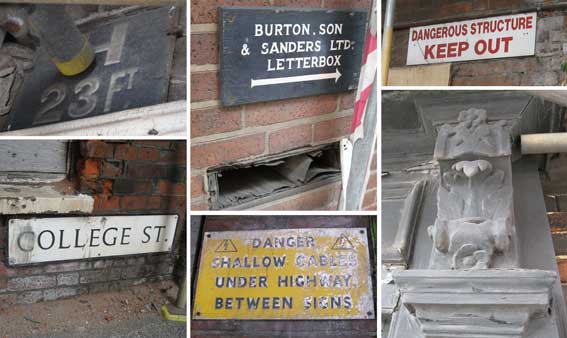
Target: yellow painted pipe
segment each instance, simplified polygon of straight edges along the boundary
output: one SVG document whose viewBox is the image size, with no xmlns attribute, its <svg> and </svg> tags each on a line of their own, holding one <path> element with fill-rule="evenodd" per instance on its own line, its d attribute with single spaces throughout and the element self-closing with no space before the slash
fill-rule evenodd
<svg viewBox="0 0 567 338">
<path fill-rule="evenodd" d="M 187 292 L 186 294 L 187 280 L 185 275 L 184 275 L 179 287 L 177 298 L 175 306 L 171 305 L 163 305 L 161 309 L 162 310 L 162 314 L 166 320 L 173 321 L 186 322 Z M 173 312 L 169 310 L 173 310 Z"/>
<path fill-rule="evenodd" d="M 52 61 L 56 66 L 61 73 L 66 76 L 74 76 L 79 74 L 85 71 L 93 62 L 95 58 L 95 54 L 94 50 L 86 38 L 83 47 L 72 59 L 66 61 L 60 59 L 55 56 L 52 56 Z"/>
<path fill-rule="evenodd" d="M 34 9 L 29 18 L 30 25 L 39 37 L 40 43 L 47 46 L 47 51 L 51 57 L 52 61 L 63 75 L 68 76 L 75 76 L 85 71 L 93 63 L 95 56 L 94 50 L 86 38 L 79 30 L 72 19 L 66 12 L 64 6 L 60 5 L 54 5 L 38 4 Z"/>
<path fill-rule="evenodd" d="M 163 305 L 161 309 L 163 317 L 167 320 L 169 321 L 186 322 L 187 320 L 186 318 L 186 314 L 176 314 L 169 311 L 169 309 L 168 305 Z"/>
<path fill-rule="evenodd" d="M 393 28 L 389 27 L 384 33 L 382 49 L 382 86 L 388 86 L 389 69 L 391 60 L 391 52 L 393 37 Z"/>
<path fill-rule="evenodd" d="M 182 279 L 180 284 L 176 302 L 176 307 L 180 309 L 182 309 L 186 308 L 187 304 L 187 282 L 186 275 L 184 275 Z"/>
</svg>

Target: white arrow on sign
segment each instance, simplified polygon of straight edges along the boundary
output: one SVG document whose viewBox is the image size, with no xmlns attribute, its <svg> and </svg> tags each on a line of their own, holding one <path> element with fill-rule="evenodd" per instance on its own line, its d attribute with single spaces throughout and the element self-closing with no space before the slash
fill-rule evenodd
<svg viewBox="0 0 567 338">
<path fill-rule="evenodd" d="M 251 88 L 270 85 L 290 83 L 305 82 L 331 79 L 335 78 L 335 84 L 342 75 L 336 67 L 336 71 L 332 73 L 328 73 L 309 75 L 295 76 L 291 77 L 287 77 L 268 79 L 261 79 L 259 80 L 251 79 Z"/>
</svg>

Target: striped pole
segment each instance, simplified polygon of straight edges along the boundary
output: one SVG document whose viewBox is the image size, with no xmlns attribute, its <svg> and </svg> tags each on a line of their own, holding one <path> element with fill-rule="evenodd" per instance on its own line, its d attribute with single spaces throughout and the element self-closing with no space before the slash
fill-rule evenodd
<svg viewBox="0 0 567 338">
<path fill-rule="evenodd" d="M 373 95 L 376 90 L 375 84 L 377 75 L 378 54 L 377 47 L 377 1 L 373 0 L 371 16 L 370 17 L 363 56 L 359 82 L 356 96 L 350 137 L 341 140 L 340 155 L 342 178 L 342 190 L 339 205 L 339 210 L 354 209 L 360 209 L 364 187 L 368 181 L 369 169 L 371 164 L 372 152 L 374 148 L 365 146 L 360 149 L 355 149 L 355 144 L 357 140 L 364 138 L 365 120 L 375 120 L 375 118 L 368 119 L 368 117 L 374 117 L 377 113 L 377 108 L 376 104 L 369 104 L 369 101 L 377 102 L 374 100 L 369 100 Z M 355 168 L 357 177 L 361 175 L 362 180 L 353 180 L 350 174 L 352 168 Z M 374 127 L 371 144 L 374 144 L 375 127 Z M 361 153 L 364 158 L 358 158 Z"/>
<path fill-rule="evenodd" d="M 366 42 L 363 55 L 361 71 L 355 103 L 354 110 L 352 127 L 351 131 L 352 133 L 350 141 L 353 145 L 357 139 L 364 137 L 362 130 L 362 123 L 365 112 L 366 114 L 368 100 L 372 90 L 372 86 L 377 76 L 378 53 L 377 48 L 377 1 L 374 1 L 368 31 L 366 37 Z"/>
</svg>

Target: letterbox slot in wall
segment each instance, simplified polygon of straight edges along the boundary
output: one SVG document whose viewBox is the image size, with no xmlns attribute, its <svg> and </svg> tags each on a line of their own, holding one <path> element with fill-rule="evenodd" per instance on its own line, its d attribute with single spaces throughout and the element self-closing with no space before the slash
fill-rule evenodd
<svg viewBox="0 0 567 338">
<path fill-rule="evenodd" d="M 252 162 L 217 168 L 209 171 L 208 176 L 210 203 L 210 208 L 214 210 L 225 209 L 246 209 L 285 197 L 290 196 L 340 180 L 340 164 L 338 142 L 322 147 L 306 149 L 299 152 L 297 150 Z"/>
</svg>

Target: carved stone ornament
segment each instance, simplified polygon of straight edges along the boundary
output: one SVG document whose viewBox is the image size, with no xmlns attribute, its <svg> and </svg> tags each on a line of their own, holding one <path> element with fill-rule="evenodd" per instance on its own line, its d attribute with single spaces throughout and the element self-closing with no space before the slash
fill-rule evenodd
<svg viewBox="0 0 567 338">
<path fill-rule="evenodd" d="M 458 124 L 441 126 L 436 144 L 434 157 L 439 163 L 439 181 L 437 193 L 437 214 L 434 224 L 427 229 L 433 243 L 428 270 L 409 270 L 394 272 L 393 279 L 400 295 L 388 338 L 559 338 L 557 320 L 561 313 L 556 314 L 551 300 L 557 286 L 557 275 L 555 271 L 533 270 L 520 270 L 516 229 L 514 218 L 510 134 L 503 122 L 488 123 L 485 110 L 470 109 L 460 113 Z"/>
<path fill-rule="evenodd" d="M 439 130 L 436 142 L 434 154 L 434 159 L 440 160 L 444 160 L 461 158 L 465 156 L 476 157 L 490 157 L 507 156 L 511 155 L 510 133 L 507 127 L 508 121 L 502 120 L 489 125 L 487 122 L 487 115 L 485 110 L 473 108 L 460 112 L 457 125 L 443 125 Z"/>
<path fill-rule="evenodd" d="M 552 324 L 553 318 L 550 305 L 551 289 L 556 277 L 556 272 L 535 270 L 518 270 L 463 270 L 459 271 L 443 270 L 407 270 L 394 274 L 395 283 L 400 288 L 402 305 L 395 325 L 390 332 L 389 338 L 451 338 L 455 337 L 474 338 L 558 338 L 556 327 Z"/>
<path fill-rule="evenodd" d="M 434 244 L 430 267 L 436 269 L 487 269 L 491 267 L 512 267 L 516 266 L 512 196 L 511 168 L 510 159 L 511 149 L 510 138 L 506 129 L 501 122 L 490 126 L 486 120 L 486 111 L 471 109 L 460 113 L 457 126 L 445 125 L 441 128 L 436 145 L 435 158 L 439 161 L 440 175 L 440 185 L 438 191 L 438 209 L 437 218 L 434 225 L 428 228 L 428 232 Z"/>
</svg>

